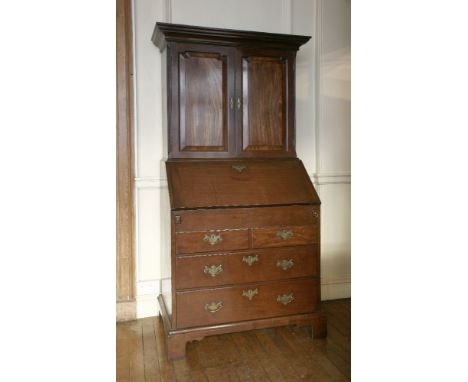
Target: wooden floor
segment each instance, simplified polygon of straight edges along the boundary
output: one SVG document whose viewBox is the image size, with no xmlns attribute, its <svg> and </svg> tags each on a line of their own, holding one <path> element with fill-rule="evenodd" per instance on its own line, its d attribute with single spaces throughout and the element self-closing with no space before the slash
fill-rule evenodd
<svg viewBox="0 0 468 382">
<path fill-rule="evenodd" d="M 117 381 L 235 381 L 349 381 L 351 372 L 351 299 L 322 302 L 322 306 L 327 315 L 328 323 L 328 337 L 324 339 L 311 340 L 306 327 L 287 327 L 266 329 L 207 337 L 201 341 L 187 344 L 187 359 L 171 362 L 167 361 L 167 355 L 165 349 L 165 340 L 162 323 L 158 317 L 145 318 L 130 322 L 117 324 Z"/>
</svg>

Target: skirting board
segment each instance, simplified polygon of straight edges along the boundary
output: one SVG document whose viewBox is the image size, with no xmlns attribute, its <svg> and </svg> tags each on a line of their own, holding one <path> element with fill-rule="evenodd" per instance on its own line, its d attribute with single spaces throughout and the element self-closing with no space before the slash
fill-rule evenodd
<svg viewBox="0 0 468 382">
<path fill-rule="evenodd" d="M 351 298 L 351 281 L 339 281 L 331 283 L 322 283 L 321 288 L 321 301 L 340 299 L 345 298 Z"/>
<path fill-rule="evenodd" d="M 157 298 L 158 294 L 151 294 L 147 295 L 137 296 L 136 300 L 137 312 L 137 319 L 142 318 L 156 316 L 159 314 L 159 306 Z"/>
<path fill-rule="evenodd" d="M 141 281 L 137 283 L 136 312 L 138 318 L 143 318 L 147 317 L 156 316 L 159 314 L 159 305 L 157 299 L 161 289 L 165 292 L 170 291 L 170 280 L 149 280 L 147 281 Z"/>
<path fill-rule="evenodd" d="M 159 280 L 153 280 L 149 281 L 139 282 L 137 285 L 137 290 L 145 293 L 146 294 L 137 295 L 136 300 L 136 318 L 142 318 L 156 316 L 159 314 L 159 305 L 157 299 L 159 292 Z M 324 301 L 351 297 L 351 282 L 349 278 L 342 278 L 344 279 L 328 280 L 322 280 L 321 287 L 321 300 Z M 162 288 L 166 289 L 164 284 Z"/>
</svg>

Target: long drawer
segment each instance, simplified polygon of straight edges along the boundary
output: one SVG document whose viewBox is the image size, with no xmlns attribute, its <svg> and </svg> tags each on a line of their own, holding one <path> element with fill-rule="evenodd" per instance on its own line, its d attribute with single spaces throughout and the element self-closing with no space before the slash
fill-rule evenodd
<svg viewBox="0 0 468 382">
<path fill-rule="evenodd" d="M 230 229 L 278 227 L 314 225 L 319 229 L 320 211 L 320 205 L 308 205 L 306 206 L 290 206 L 268 207 L 238 208 L 229 208 L 197 210 L 173 211 L 174 228 L 177 233 L 186 232 Z"/>
<path fill-rule="evenodd" d="M 320 299 L 318 278 L 291 280 L 261 284 L 247 284 L 238 286 L 192 291 L 177 292 L 177 328 L 183 328 L 211 325 L 240 321 L 312 312 L 318 308 Z"/>
<path fill-rule="evenodd" d="M 182 256 L 178 256 L 176 260 L 176 289 L 184 289 L 256 282 L 313 276 L 317 276 L 319 271 L 319 245 L 308 246 L 262 249 L 237 253 L 223 253 Z"/>
</svg>

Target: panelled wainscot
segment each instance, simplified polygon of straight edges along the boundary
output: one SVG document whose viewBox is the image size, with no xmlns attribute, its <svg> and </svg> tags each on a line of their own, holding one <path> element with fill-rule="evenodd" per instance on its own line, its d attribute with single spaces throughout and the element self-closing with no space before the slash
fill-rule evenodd
<svg viewBox="0 0 468 382">
<path fill-rule="evenodd" d="M 324 337 L 326 333 L 326 320 L 320 309 L 320 201 L 301 161 L 295 155 L 295 55 L 300 46 L 311 37 L 207 28 L 157 22 L 152 41 L 161 49 L 163 60 L 164 121 L 168 125 L 166 140 L 168 157 L 164 160 L 168 183 L 168 196 L 163 195 L 163 220 L 168 222 L 168 249 L 162 253 L 163 286 L 158 301 L 167 336 L 168 355 L 171 360 L 185 356 L 186 343 L 209 335 L 291 324 L 312 325 L 314 337 Z"/>
</svg>

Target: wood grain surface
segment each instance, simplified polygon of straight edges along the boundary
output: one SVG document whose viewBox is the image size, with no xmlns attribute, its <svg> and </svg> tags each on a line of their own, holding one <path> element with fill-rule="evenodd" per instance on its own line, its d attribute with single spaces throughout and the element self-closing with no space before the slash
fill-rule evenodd
<svg viewBox="0 0 468 382">
<path fill-rule="evenodd" d="M 265 151 L 286 150 L 286 105 L 287 105 L 286 61 L 281 57 L 250 56 L 242 58 L 243 110 L 242 128 L 243 132 L 243 151 L 254 151 L 261 150 Z"/>
<path fill-rule="evenodd" d="M 301 161 L 297 159 L 259 160 L 230 160 L 218 161 L 214 160 L 194 161 L 170 161 L 166 162 L 169 189 L 172 195 L 171 204 L 171 209 L 187 209 L 238 206 L 259 206 L 319 203 L 319 199 L 307 173 Z"/>
<path fill-rule="evenodd" d="M 228 96 L 227 82 L 227 58 L 223 54 L 196 52 L 184 52 L 179 54 L 180 119 L 180 149 L 184 151 L 227 151 L 228 117 L 227 100 Z"/>
</svg>

